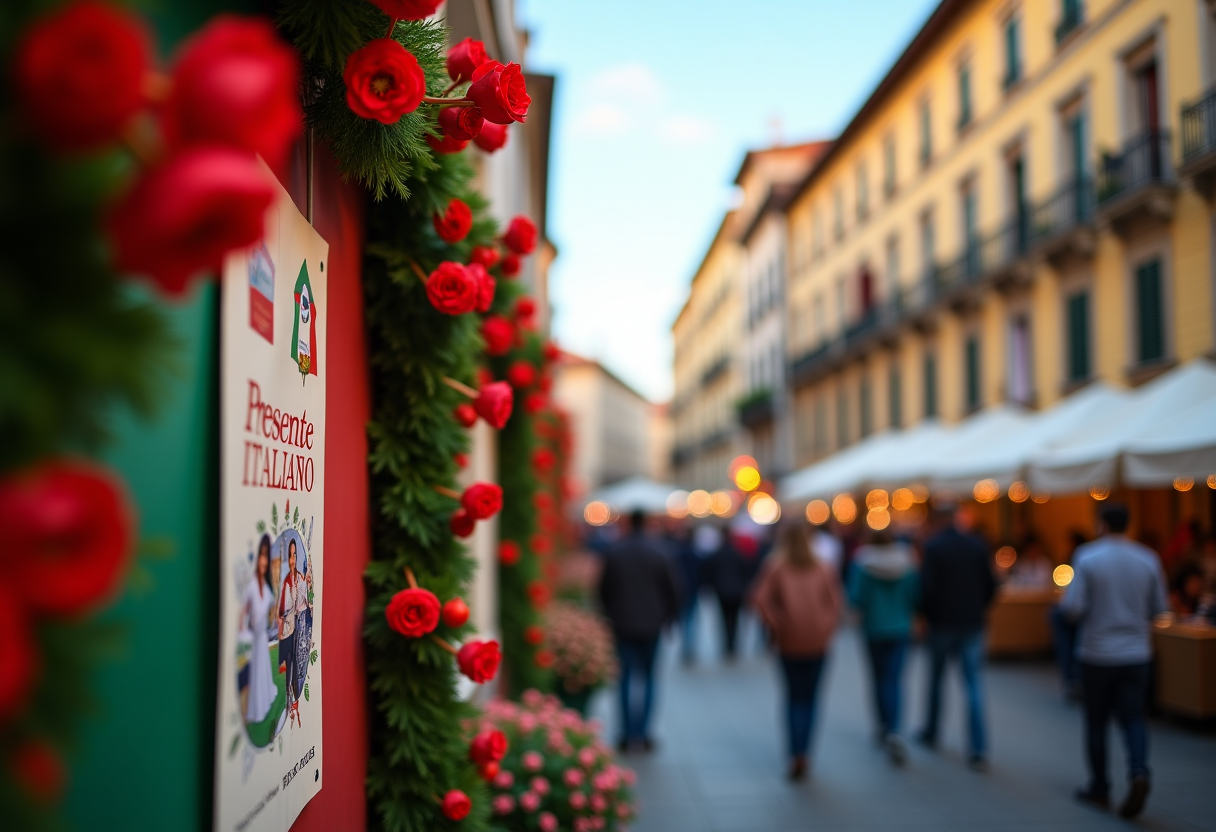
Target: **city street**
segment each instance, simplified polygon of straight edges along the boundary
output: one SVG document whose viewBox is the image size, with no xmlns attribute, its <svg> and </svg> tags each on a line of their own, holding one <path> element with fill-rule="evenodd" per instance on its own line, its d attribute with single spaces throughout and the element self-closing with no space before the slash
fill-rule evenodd
<svg viewBox="0 0 1216 832">
<path fill-rule="evenodd" d="M 759 832 L 763 830 L 973 830 L 1055 832 L 1128 828 L 1121 819 L 1075 804 L 1070 793 L 1084 778 L 1078 706 L 1064 704 L 1048 662 L 1000 663 L 989 667 L 987 678 L 991 742 L 990 771 L 978 775 L 964 767 L 962 702 L 956 676 L 949 679 L 943 737 L 937 754 L 914 745 L 907 767 L 896 770 L 873 742 L 870 705 L 860 643 L 852 629 L 838 633 L 826 674 L 809 781 L 795 786 L 786 782 L 780 732 L 778 673 L 772 661 L 757 650 L 757 632 L 745 627 L 748 654 L 731 666 L 713 656 L 718 614 L 701 607 L 701 662 L 691 669 L 681 666 L 674 640 L 666 645 L 655 727 L 658 748 L 650 757 L 634 752 L 623 761 L 637 771 L 641 817 L 633 832 Z M 1137 828 L 1174 832 L 1216 829 L 1216 803 L 1211 776 L 1216 759 L 1216 735 L 1157 719 L 1150 739 L 1155 788 Z M 904 720 L 913 730 L 921 720 L 925 663 L 919 651 L 912 652 Z M 602 692 L 594 705 L 614 737 L 615 701 Z M 1122 791 L 1123 752 L 1112 729 L 1112 776 Z"/>
</svg>

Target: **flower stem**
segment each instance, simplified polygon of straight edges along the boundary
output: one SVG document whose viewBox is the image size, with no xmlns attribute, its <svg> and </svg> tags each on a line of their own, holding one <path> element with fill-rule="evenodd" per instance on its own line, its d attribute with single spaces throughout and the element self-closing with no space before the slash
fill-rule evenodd
<svg viewBox="0 0 1216 832">
<path fill-rule="evenodd" d="M 478 398 L 478 391 L 454 379 L 445 376 L 442 380 L 449 387 L 471 398 Z"/>
<path fill-rule="evenodd" d="M 445 96 L 449 95 L 452 92 L 462 83 L 462 77 L 458 76 L 456 80 L 454 80 L 452 84 L 443 91 L 442 95 Z"/>
<path fill-rule="evenodd" d="M 418 585 L 414 574 L 411 568 L 407 566 L 404 570 L 405 576 L 411 589 L 417 589 Z"/>
<path fill-rule="evenodd" d="M 437 635 L 431 634 L 431 638 L 435 643 L 454 656 L 458 654 L 457 649 L 448 642 Z"/>
<path fill-rule="evenodd" d="M 415 274 L 425 283 L 428 281 L 428 277 L 416 261 L 411 260 L 410 265 Z"/>
<path fill-rule="evenodd" d="M 434 486 L 434 490 L 439 493 L 457 500 L 460 500 L 462 496 L 461 492 L 455 490 L 445 486 L 437 485 Z"/>
<path fill-rule="evenodd" d="M 445 106 L 468 107 L 476 106 L 474 102 L 465 98 L 453 99 L 429 96 L 423 96 L 423 102 L 443 107 Z"/>
<path fill-rule="evenodd" d="M 390 39 L 394 36 L 395 28 L 398 22 L 398 18 L 390 18 L 390 22 L 385 37 Z"/>
</svg>

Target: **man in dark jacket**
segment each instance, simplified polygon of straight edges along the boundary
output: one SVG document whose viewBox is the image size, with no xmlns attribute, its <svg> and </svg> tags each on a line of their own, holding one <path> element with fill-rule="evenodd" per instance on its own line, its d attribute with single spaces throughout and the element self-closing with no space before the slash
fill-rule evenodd
<svg viewBox="0 0 1216 832">
<path fill-rule="evenodd" d="M 661 542 L 645 534 L 645 516 L 640 510 L 630 514 L 630 534 L 606 551 L 599 585 L 599 595 L 604 612 L 613 628 L 620 664 L 621 733 L 618 746 L 625 751 L 632 742 L 640 742 L 647 751 L 652 747 L 648 726 L 654 698 L 654 668 L 660 634 L 665 626 L 676 619 L 679 611 L 679 592 L 672 562 Z M 642 677 L 643 686 L 641 703 L 635 702 L 632 685 L 635 675 Z"/>
<path fill-rule="evenodd" d="M 986 768 L 986 742 L 981 673 L 984 647 L 984 632 L 987 610 L 994 597 L 996 586 L 986 541 L 974 531 L 974 511 L 970 505 L 961 505 L 954 510 L 953 524 L 928 540 L 925 546 L 921 575 L 922 609 L 929 628 L 928 638 L 931 661 L 926 723 L 918 739 L 929 748 L 935 746 L 938 734 L 942 677 L 948 660 L 959 659 L 967 698 L 969 735 L 969 766 L 979 772 Z"/>
</svg>

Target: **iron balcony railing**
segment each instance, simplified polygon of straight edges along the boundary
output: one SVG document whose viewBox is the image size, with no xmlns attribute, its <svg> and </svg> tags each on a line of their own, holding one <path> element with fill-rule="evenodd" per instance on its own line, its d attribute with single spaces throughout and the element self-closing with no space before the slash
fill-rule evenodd
<svg viewBox="0 0 1216 832">
<path fill-rule="evenodd" d="M 1044 201 L 1035 205 L 1030 212 L 1030 231 L 1036 244 L 1093 222 L 1096 200 L 1093 179 L 1079 178 L 1068 183 Z"/>
<path fill-rule="evenodd" d="M 1172 182 L 1173 176 L 1170 160 L 1170 134 L 1165 129 L 1147 132 L 1128 142 L 1119 155 L 1103 154 L 1098 184 L 1098 205 L 1106 203 L 1137 189 L 1151 185 Z"/>
<path fill-rule="evenodd" d="M 1182 163 L 1185 165 L 1203 156 L 1216 151 L 1216 88 L 1212 88 L 1199 102 L 1183 107 L 1181 115 L 1182 143 Z"/>
</svg>

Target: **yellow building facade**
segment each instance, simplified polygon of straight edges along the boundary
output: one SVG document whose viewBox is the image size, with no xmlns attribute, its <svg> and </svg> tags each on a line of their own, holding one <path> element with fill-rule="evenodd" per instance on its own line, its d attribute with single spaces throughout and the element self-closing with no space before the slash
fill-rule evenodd
<svg viewBox="0 0 1216 832">
<path fill-rule="evenodd" d="M 801 187 L 787 211 L 789 260 L 787 349 L 794 400 L 794 467 L 805 466 L 876 431 L 936 418 L 953 423 L 984 407 L 1007 401 L 1043 409 L 1096 378 L 1121 387 L 1138 385 L 1181 361 L 1212 352 L 1216 339 L 1216 221 L 1211 196 L 1216 144 L 1216 9 L 1203 0 L 944 0 Z"/>
</svg>

